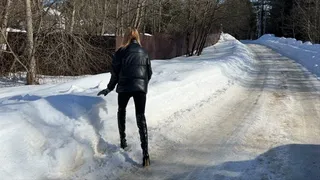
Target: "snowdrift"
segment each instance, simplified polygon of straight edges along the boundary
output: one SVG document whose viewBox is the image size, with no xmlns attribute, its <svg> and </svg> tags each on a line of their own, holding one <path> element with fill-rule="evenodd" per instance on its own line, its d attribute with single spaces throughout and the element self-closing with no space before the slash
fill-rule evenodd
<svg viewBox="0 0 320 180">
<path fill-rule="evenodd" d="M 114 91 L 105 97 L 96 97 L 97 92 L 106 87 L 111 75 L 107 73 L 98 75 L 85 77 L 68 82 L 35 86 L 6 87 L 0 88 L 0 161 L 2 165 L 0 169 L 0 175 L 1 179 L 83 179 L 115 179 L 120 172 L 127 171 L 141 163 L 141 154 L 138 130 L 136 126 L 133 102 L 130 100 L 127 110 L 127 130 L 128 142 L 132 147 L 131 152 L 124 152 L 119 147 L 119 141 L 116 116 L 117 108 L 117 95 Z M 159 142 L 166 140 L 177 141 L 183 137 L 167 127 L 168 119 L 174 120 L 174 115 L 194 108 L 219 93 L 223 93 L 226 88 L 234 83 L 239 83 L 246 78 L 247 73 L 253 68 L 255 63 L 253 55 L 247 47 L 228 34 L 223 34 L 220 40 L 216 45 L 205 49 L 202 56 L 196 57 L 180 57 L 169 60 L 155 60 L 151 62 L 154 73 L 150 85 L 147 101 L 146 114 L 149 132 L 150 155 L 160 147 Z M 187 123 L 197 123 L 195 122 L 183 122 Z"/>
<path fill-rule="evenodd" d="M 304 42 L 291 38 L 287 38 L 281 37 L 283 38 L 276 37 L 273 35 L 269 34 L 264 36 L 253 42 L 267 46 L 280 53 L 296 61 L 302 65 L 311 72 L 317 76 L 320 77 L 320 44 L 313 44 L 310 42 Z"/>
</svg>

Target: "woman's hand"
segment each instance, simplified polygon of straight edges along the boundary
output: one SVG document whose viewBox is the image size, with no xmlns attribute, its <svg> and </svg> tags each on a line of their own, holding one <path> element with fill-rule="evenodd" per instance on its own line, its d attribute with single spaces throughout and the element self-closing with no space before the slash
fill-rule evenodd
<svg viewBox="0 0 320 180">
<path fill-rule="evenodd" d="M 109 92 L 112 92 L 108 89 L 105 89 L 101 91 L 96 95 L 98 96 L 102 95 L 106 96 Z"/>
</svg>

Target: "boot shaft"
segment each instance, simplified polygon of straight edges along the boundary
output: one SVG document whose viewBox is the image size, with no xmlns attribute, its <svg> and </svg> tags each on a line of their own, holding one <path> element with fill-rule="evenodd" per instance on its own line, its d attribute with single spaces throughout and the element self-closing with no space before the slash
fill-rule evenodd
<svg viewBox="0 0 320 180">
<path fill-rule="evenodd" d="M 118 119 L 118 127 L 120 139 L 120 146 L 123 150 L 124 149 L 127 147 L 126 137 L 125 130 L 126 128 L 125 123 L 126 115 L 126 111 L 118 111 L 117 117 Z"/>
<path fill-rule="evenodd" d="M 144 156 L 148 156 L 148 136 L 146 120 L 144 114 L 138 114 L 137 116 L 136 114 L 137 121 L 137 125 L 139 129 L 140 138 L 141 144 L 141 146 L 143 153 Z"/>
</svg>

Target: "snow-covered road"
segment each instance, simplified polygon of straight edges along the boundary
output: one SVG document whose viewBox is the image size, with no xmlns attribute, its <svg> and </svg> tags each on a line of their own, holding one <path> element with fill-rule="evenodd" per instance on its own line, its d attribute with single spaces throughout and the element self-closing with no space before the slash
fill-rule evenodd
<svg viewBox="0 0 320 180">
<path fill-rule="evenodd" d="M 201 56 L 179 57 L 168 60 L 152 60 L 152 66 L 154 74 L 150 82 L 147 100 L 146 113 L 148 127 L 151 167 L 147 169 L 140 168 L 142 156 L 132 100 L 128 103 L 126 125 L 127 140 L 132 150 L 127 152 L 119 148 L 119 139 L 117 121 L 117 93 L 112 92 L 105 97 L 95 95 L 106 86 L 110 78 L 110 73 L 78 77 L 72 80 L 68 77 L 49 77 L 53 80 L 38 86 L 22 86 L 12 87 L 10 81 L 0 81 L 0 163 L 0 180 L 32 180 L 103 180 L 126 179 L 130 180 L 149 179 L 155 180 L 180 179 L 237 179 L 250 180 L 299 179 L 320 180 L 320 81 L 312 74 L 294 61 L 283 56 L 264 46 L 253 44 L 244 45 L 228 34 L 222 34 L 218 43 L 213 46 L 205 48 Z M 305 53 L 304 49 L 295 48 L 294 54 Z M 307 63 L 315 64 L 316 54 L 313 59 L 306 59 Z M 282 49 L 287 49 L 285 44 L 281 44 Z M 318 45 L 310 45 L 312 49 Z"/>
<path fill-rule="evenodd" d="M 306 179 L 315 180 L 320 179 L 320 83 L 313 75 L 291 60 L 261 45 L 248 44 L 251 49 L 255 54 L 257 62 L 248 72 L 248 76 L 238 77 L 228 76 L 237 80 L 238 84 L 230 84 L 221 91 L 212 94 L 207 101 L 195 104 L 193 108 L 178 111 L 166 121 L 162 122 L 169 133 L 163 136 L 161 142 L 150 151 L 151 161 L 151 167 L 147 169 L 134 168 L 121 174 L 118 179 L 191 179 L 242 179 L 246 180 L 265 179 Z M 172 136 L 182 137 L 178 142 L 170 140 Z M 158 132 L 154 129 L 152 133 Z"/>
</svg>

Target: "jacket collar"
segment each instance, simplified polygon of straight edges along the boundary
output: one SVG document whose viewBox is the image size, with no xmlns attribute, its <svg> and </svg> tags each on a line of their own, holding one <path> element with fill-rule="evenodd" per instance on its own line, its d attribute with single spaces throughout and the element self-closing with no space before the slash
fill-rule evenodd
<svg viewBox="0 0 320 180">
<path fill-rule="evenodd" d="M 138 41 L 135 39 L 134 39 L 130 42 L 132 43 L 134 43 L 138 44 Z"/>
</svg>

